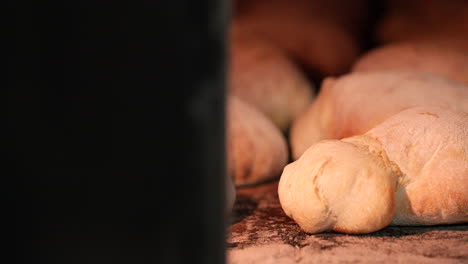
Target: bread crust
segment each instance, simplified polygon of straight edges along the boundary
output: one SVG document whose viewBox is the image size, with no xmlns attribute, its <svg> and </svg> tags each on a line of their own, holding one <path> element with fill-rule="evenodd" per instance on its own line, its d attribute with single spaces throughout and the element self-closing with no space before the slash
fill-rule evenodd
<svg viewBox="0 0 468 264">
<path fill-rule="evenodd" d="M 398 204 L 397 212 L 392 224 L 399 225 L 424 225 L 460 223 L 468 220 L 468 114 L 435 108 L 424 107 L 426 108 L 412 108 L 388 119 L 381 125 L 370 130 L 367 135 L 378 139 L 384 147 L 389 158 L 398 165 L 402 173 L 397 194 Z"/>
</svg>

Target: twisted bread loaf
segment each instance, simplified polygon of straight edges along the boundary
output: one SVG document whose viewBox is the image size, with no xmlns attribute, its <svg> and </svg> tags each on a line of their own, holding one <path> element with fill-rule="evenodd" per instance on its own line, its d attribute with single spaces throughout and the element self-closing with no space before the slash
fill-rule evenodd
<svg viewBox="0 0 468 264">
<path fill-rule="evenodd" d="M 296 161 L 285 168 L 278 189 L 281 204 L 287 215 L 295 220 L 305 232 L 314 233 L 330 230 L 348 233 L 367 233 L 376 231 L 390 224 L 401 225 L 429 225 L 459 223 L 468 221 L 468 114 L 436 107 L 416 107 L 398 113 L 365 134 L 341 140 L 324 140 L 312 146 Z"/>
</svg>

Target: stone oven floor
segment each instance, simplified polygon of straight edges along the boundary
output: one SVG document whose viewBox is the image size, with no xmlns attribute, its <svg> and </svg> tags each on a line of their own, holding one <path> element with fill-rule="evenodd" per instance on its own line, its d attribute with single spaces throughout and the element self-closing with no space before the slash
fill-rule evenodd
<svg viewBox="0 0 468 264">
<path fill-rule="evenodd" d="M 273 182 L 254 187 L 237 189 L 237 198 L 231 222 L 227 256 L 229 264 L 270 263 L 286 264 L 293 263 L 434 263 L 468 263 L 468 225 L 435 226 L 429 227 L 388 227 L 378 232 L 365 235 L 349 235 L 334 233 L 326 233 L 311 235 L 302 232 L 296 224 L 284 214 L 278 201 L 277 190 L 278 182 Z"/>
</svg>

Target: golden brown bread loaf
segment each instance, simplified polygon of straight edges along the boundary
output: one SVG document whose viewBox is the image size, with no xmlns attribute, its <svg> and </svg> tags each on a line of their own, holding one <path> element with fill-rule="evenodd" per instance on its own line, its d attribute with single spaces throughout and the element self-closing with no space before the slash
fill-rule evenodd
<svg viewBox="0 0 468 264">
<path fill-rule="evenodd" d="M 286 0 L 252 0 L 243 2 L 234 19 L 236 23 L 251 30 L 256 34 L 265 38 L 285 51 L 298 62 L 306 67 L 308 71 L 320 76 L 335 75 L 346 72 L 358 54 L 359 46 L 350 30 L 343 25 L 347 19 L 344 15 L 334 14 L 333 10 L 344 11 L 340 8 L 334 8 L 326 1 L 320 1 L 298 0 L 294 1 Z M 337 18 L 343 18 L 343 21 L 337 21 Z"/>
<path fill-rule="evenodd" d="M 341 140 L 324 140 L 310 147 L 300 159 L 290 164 L 285 168 L 279 184 L 279 197 L 282 206 L 287 215 L 295 220 L 305 232 L 314 233 L 330 230 L 356 234 L 376 231 L 390 224 L 399 225 L 430 225 L 468 222 L 468 114 L 437 107 L 415 107 L 403 111 L 391 117 L 365 134 Z"/>
<path fill-rule="evenodd" d="M 288 152 L 285 140 L 280 131 L 260 112 L 253 107 L 233 96 L 228 97 L 227 138 L 228 173 L 234 180 L 235 186 L 243 185 L 254 184 L 274 178 L 279 176 L 284 166 L 287 162 Z"/>
<path fill-rule="evenodd" d="M 253 35 L 244 28 L 233 25 L 231 35 L 230 56 L 229 79 L 229 92 L 246 102 L 254 106 L 269 118 L 284 132 L 288 129 L 292 120 L 308 106 L 312 100 L 313 96 L 313 91 L 311 86 L 306 78 L 300 70 L 290 60 L 281 50 L 267 42 Z"/>
<path fill-rule="evenodd" d="M 447 77 L 468 84 L 468 52 L 462 52 L 456 49 L 451 49 L 444 45 L 426 41 L 418 42 L 404 42 L 391 44 L 380 47 L 370 51 L 359 59 L 354 65 L 352 70 L 356 72 L 369 71 L 402 70 L 418 71 Z"/>
<path fill-rule="evenodd" d="M 325 79 L 318 97 L 294 122 L 291 129 L 290 140 L 293 158 L 297 159 L 308 147 L 322 139 L 339 139 L 364 133 L 397 112 L 410 107 L 419 106 L 440 106 L 462 111 L 468 112 L 468 86 L 452 80 L 423 73 L 413 72 L 363 72 L 361 73 L 352 73 L 336 79 L 332 78 Z"/>
</svg>

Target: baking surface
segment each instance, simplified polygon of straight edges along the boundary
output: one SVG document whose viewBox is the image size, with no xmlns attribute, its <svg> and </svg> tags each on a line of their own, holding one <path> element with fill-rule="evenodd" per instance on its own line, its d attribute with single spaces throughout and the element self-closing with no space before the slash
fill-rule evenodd
<svg viewBox="0 0 468 264">
<path fill-rule="evenodd" d="M 228 242 L 228 263 L 343 263 L 468 263 L 468 225 L 435 226 L 429 227 L 388 227 L 378 232 L 366 235 L 349 235 L 334 233 L 326 233 L 311 235 L 302 232 L 296 224 L 284 214 L 278 201 L 277 190 L 278 183 L 274 182 L 255 187 L 237 189 L 237 199 L 233 211 Z"/>
</svg>

